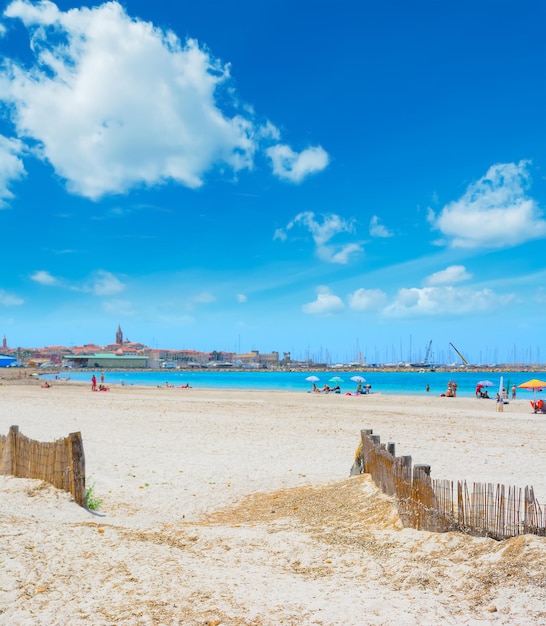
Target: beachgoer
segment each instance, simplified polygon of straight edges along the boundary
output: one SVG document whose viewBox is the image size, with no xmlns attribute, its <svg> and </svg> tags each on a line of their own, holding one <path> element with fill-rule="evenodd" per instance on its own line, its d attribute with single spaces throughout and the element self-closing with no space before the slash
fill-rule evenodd
<svg viewBox="0 0 546 626">
<path fill-rule="evenodd" d="M 359 381 L 357 385 L 356 392 L 355 392 L 357 395 L 362 394 L 362 381 Z"/>
<path fill-rule="evenodd" d="M 317 386 L 315 382 L 313 382 L 313 392 L 316 393 L 320 393 L 321 391 Z"/>
<path fill-rule="evenodd" d="M 516 388 L 515 384 L 514 384 L 511 389 L 512 397 L 513 400 L 517 399 L 516 398 Z"/>
<path fill-rule="evenodd" d="M 503 410 L 504 401 L 501 394 L 497 392 L 496 396 L 497 410 L 498 412 L 502 412 Z"/>
<path fill-rule="evenodd" d="M 426 392 L 429 392 L 430 391 L 430 387 L 427 383 L 425 390 L 426 388 Z"/>
<path fill-rule="evenodd" d="M 329 393 L 331 389 L 330 388 L 327 384 L 325 384 L 322 390 L 325 393 Z"/>
<path fill-rule="evenodd" d="M 453 379 L 452 385 L 453 397 L 456 397 L 457 393 L 457 390 L 458 386 L 456 381 L 454 380 Z"/>
<path fill-rule="evenodd" d="M 97 381 L 95 376 L 93 373 L 91 381 L 92 385 L 92 391 L 96 391 L 97 387 Z"/>
<path fill-rule="evenodd" d="M 100 378 L 101 385 L 102 384 L 104 384 L 105 378 L 104 373 L 101 373 Z"/>
</svg>

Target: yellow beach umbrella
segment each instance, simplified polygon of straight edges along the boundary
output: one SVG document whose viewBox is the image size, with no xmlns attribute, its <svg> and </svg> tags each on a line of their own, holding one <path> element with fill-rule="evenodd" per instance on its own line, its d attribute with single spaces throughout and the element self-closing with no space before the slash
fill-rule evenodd
<svg viewBox="0 0 546 626">
<path fill-rule="evenodd" d="M 538 389 L 546 387 L 546 381 L 542 381 L 538 379 L 532 379 L 528 381 L 517 386 L 520 388 L 531 389 Z"/>
<path fill-rule="evenodd" d="M 533 389 L 534 393 L 534 399 L 536 396 L 536 390 L 539 389 L 546 388 L 546 382 L 538 379 L 532 379 L 521 384 L 517 388 Z"/>
</svg>

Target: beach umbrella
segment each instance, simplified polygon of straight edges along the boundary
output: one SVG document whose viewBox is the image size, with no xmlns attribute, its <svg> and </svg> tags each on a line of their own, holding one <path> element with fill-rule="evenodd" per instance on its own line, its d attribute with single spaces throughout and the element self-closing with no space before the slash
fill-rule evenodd
<svg viewBox="0 0 546 626">
<path fill-rule="evenodd" d="M 334 383 L 344 382 L 344 381 L 341 377 L 337 376 L 335 376 L 330 379 L 329 378 L 329 382 L 336 382 Z"/>
<path fill-rule="evenodd" d="M 351 380 L 355 382 L 364 382 L 367 380 L 363 377 L 358 375 L 351 377 Z"/>
<path fill-rule="evenodd" d="M 546 387 L 546 382 L 538 379 L 532 379 L 517 386 L 520 388 L 527 389 L 532 389 L 534 392 L 534 399 L 536 396 L 536 391 Z"/>
<path fill-rule="evenodd" d="M 519 385 L 518 386 L 519 388 L 530 389 L 535 389 L 533 390 L 540 389 L 546 387 L 546 382 L 538 379 L 532 379 Z"/>
<path fill-rule="evenodd" d="M 477 387 L 490 387 L 494 386 L 494 383 L 488 380 L 484 380 L 477 383 Z"/>
<path fill-rule="evenodd" d="M 312 375 L 305 378 L 307 379 L 304 380 L 311 382 L 318 382 L 319 380 L 320 379 L 316 376 Z"/>
</svg>

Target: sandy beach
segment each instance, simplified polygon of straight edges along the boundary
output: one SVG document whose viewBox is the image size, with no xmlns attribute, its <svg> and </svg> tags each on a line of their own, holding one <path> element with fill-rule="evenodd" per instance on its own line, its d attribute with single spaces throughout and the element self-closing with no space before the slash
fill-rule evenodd
<svg viewBox="0 0 546 626">
<path fill-rule="evenodd" d="M 331 394 L 129 387 L 112 386 L 108 393 L 91 393 L 90 385 L 56 382 L 44 390 L 36 380 L 1 380 L 0 434 L 7 434 L 10 425 L 18 425 L 24 435 L 45 442 L 81 431 L 85 450 L 87 483 L 103 504 L 95 514 L 75 505 L 70 495 L 41 482 L 0 476 L 0 625 L 70 624 L 309 625 L 415 625 L 458 624 L 546 625 L 546 539 L 528 535 L 500 542 L 453 533 L 439 534 L 403 529 L 392 500 L 380 493 L 367 475 L 348 477 L 362 429 L 371 428 L 384 442 L 395 441 L 397 455 L 411 454 L 415 463 L 429 463 L 434 478 L 533 486 L 539 502 L 546 503 L 546 416 L 532 414 L 528 399 L 512 401 L 498 414 L 494 401 L 459 398 L 372 395 L 359 397 Z"/>
</svg>

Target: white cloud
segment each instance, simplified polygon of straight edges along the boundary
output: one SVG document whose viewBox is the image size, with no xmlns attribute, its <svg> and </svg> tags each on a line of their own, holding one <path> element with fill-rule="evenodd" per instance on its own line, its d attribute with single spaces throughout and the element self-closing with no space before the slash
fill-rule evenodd
<svg viewBox="0 0 546 626">
<path fill-rule="evenodd" d="M 202 304 L 206 304 L 214 302 L 216 299 L 214 295 L 208 292 L 201 292 L 193 297 L 193 299 L 192 299 L 194 303 Z"/>
<path fill-rule="evenodd" d="M 387 238 L 392 237 L 392 233 L 382 224 L 380 218 L 374 215 L 370 221 L 369 228 L 369 232 L 372 237 L 383 238 Z"/>
<path fill-rule="evenodd" d="M 277 228 L 274 233 L 273 240 L 277 240 L 278 239 L 282 241 L 286 241 L 287 239 L 287 235 L 285 230 L 281 228 Z"/>
<path fill-rule="evenodd" d="M 308 211 L 299 213 L 288 225 L 287 228 L 289 230 L 299 223 L 308 229 L 312 235 L 315 242 L 318 246 L 323 245 L 329 241 L 336 235 L 343 232 L 354 232 L 354 225 L 353 221 L 348 221 L 335 214 L 324 216 L 322 224 L 317 221 L 313 212 Z"/>
<path fill-rule="evenodd" d="M 20 157 L 23 151 L 22 143 L 18 140 L 14 139 L 10 139 L 4 136 L 0 135 L 0 208 L 6 206 L 6 201 L 14 197 L 10 187 L 12 183 L 24 177 L 26 173 L 23 163 Z"/>
<path fill-rule="evenodd" d="M 125 289 L 125 285 L 113 274 L 107 271 L 99 270 L 92 276 L 88 290 L 98 296 L 107 296 L 114 295 L 121 292 Z"/>
<path fill-rule="evenodd" d="M 322 147 L 313 147 L 306 149 L 299 153 L 294 152 L 289 146 L 278 144 L 267 149 L 266 154 L 271 159 L 273 167 L 273 172 L 280 178 L 288 180 L 292 182 L 299 183 L 308 175 L 321 171 L 326 168 L 329 162 L 329 157 Z"/>
<path fill-rule="evenodd" d="M 237 294 L 237 300 L 239 303 L 243 303 L 247 302 L 248 297 L 244 294 Z"/>
<path fill-rule="evenodd" d="M 275 232 L 274 239 L 286 240 L 287 236 L 286 232 L 298 225 L 302 226 L 310 232 L 316 245 L 316 251 L 317 255 L 321 260 L 332 263 L 347 264 L 353 254 L 362 252 L 362 244 L 353 242 L 344 244 L 328 244 L 333 237 L 342 233 L 350 233 L 354 232 L 354 222 L 346 220 L 335 214 L 328 215 L 323 217 L 322 224 L 317 220 L 313 212 L 307 211 L 298 214 L 287 226 L 285 230 L 279 228 Z"/>
<path fill-rule="evenodd" d="M 361 288 L 349 295 L 349 305 L 352 309 L 360 311 L 375 309 L 383 306 L 386 300 L 386 295 L 381 289 L 367 289 Z"/>
<path fill-rule="evenodd" d="M 317 255 L 321 260 L 332 263 L 344 264 L 348 263 L 352 254 L 361 252 L 362 248 L 360 244 L 353 243 L 340 246 L 321 245 L 317 247 Z"/>
<path fill-rule="evenodd" d="M 240 104 L 230 82 L 230 67 L 216 59 L 194 40 L 180 41 L 175 34 L 129 16 L 118 2 L 109 2 L 93 8 L 85 7 L 62 11 L 52 2 L 31 3 L 27 0 L 14 0 L 5 11 L 5 17 L 20 20 L 30 33 L 34 65 L 29 67 L 6 58 L 4 75 L 0 80 L 0 97 L 10 108 L 17 133 L 32 144 L 34 153 L 51 164 L 71 192 L 93 199 L 112 193 L 124 193 L 137 186 L 152 186 L 172 180 L 191 188 L 201 187 L 206 173 L 214 166 L 234 172 L 252 168 L 256 152 L 279 140 L 279 131 L 269 122 L 257 122 L 251 108 Z M 321 148 L 310 148 L 297 155 L 287 145 L 273 148 L 275 174 L 298 182 L 310 173 L 326 167 L 327 155 Z"/>
<path fill-rule="evenodd" d="M 489 248 L 500 248 L 518 245 L 530 240 L 546 237 L 546 222 L 542 217 L 542 212 L 536 202 L 525 193 L 529 186 L 528 160 L 517 163 L 497 164 L 489 168 L 485 176 L 469 186 L 465 193 L 460 199 L 445 206 L 437 217 L 429 209 L 429 220 L 436 229 L 440 230 L 453 247 L 468 248 L 484 247 Z"/>
<path fill-rule="evenodd" d="M 58 285 L 59 283 L 58 279 L 51 275 L 49 272 L 41 270 L 35 272 L 30 276 L 31 280 L 43 285 L 50 286 Z"/>
<path fill-rule="evenodd" d="M 10 294 L 2 289 L 0 289 L 0 306 L 18 306 L 24 304 L 24 300 L 21 298 L 12 294 Z"/>
<path fill-rule="evenodd" d="M 463 315 L 491 310 L 504 305 L 514 299 L 512 295 L 497 295 L 490 289 L 485 289 L 478 291 L 467 288 L 457 288 L 449 286 L 441 287 L 407 288 L 399 290 L 393 302 L 385 308 L 383 312 L 387 317 L 431 316 L 447 314 L 452 315 Z"/>
<path fill-rule="evenodd" d="M 302 309 L 304 313 L 311 314 L 330 314 L 340 312 L 345 308 L 341 298 L 331 293 L 330 288 L 323 286 L 317 288 L 317 297 L 315 301 L 303 305 Z"/>
<path fill-rule="evenodd" d="M 450 285 L 464 281 L 472 278 L 472 274 L 468 273 L 465 267 L 461 265 L 454 265 L 448 267 L 445 269 L 432 274 L 426 278 L 426 284 L 431 286 L 440 285 Z"/>
</svg>

